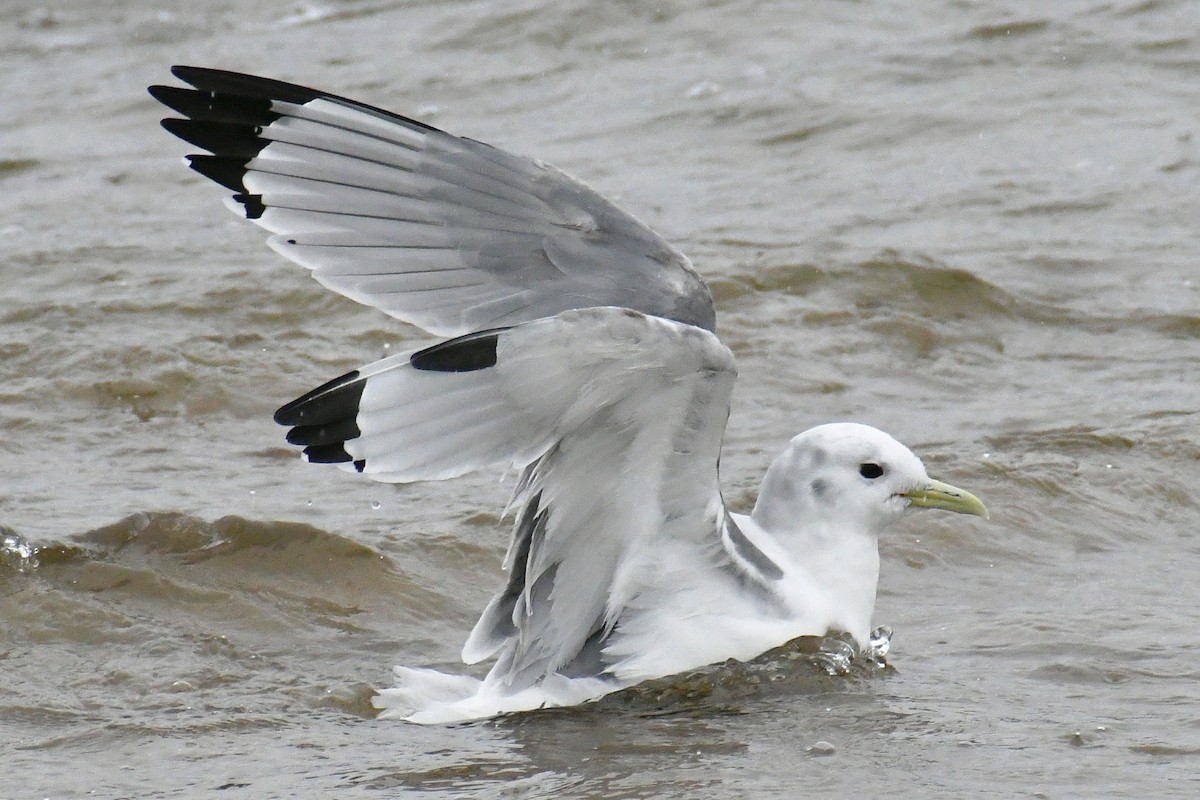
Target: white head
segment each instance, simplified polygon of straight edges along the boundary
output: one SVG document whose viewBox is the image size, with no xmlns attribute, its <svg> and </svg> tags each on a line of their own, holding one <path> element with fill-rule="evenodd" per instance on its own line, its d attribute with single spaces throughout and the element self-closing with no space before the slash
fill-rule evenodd
<svg viewBox="0 0 1200 800">
<path fill-rule="evenodd" d="M 880 430 L 857 423 L 833 423 L 816 427 L 797 435 L 771 465 L 763 481 L 752 517 L 759 525 L 778 536 L 800 528 L 812 530 L 823 528 L 854 529 L 876 534 L 910 508 L 936 508 L 987 517 L 983 504 L 970 493 L 930 478 L 920 460 L 910 450 Z"/>
<path fill-rule="evenodd" d="M 882 431 L 860 424 L 837 423 L 818 426 L 795 437 L 771 465 L 764 479 L 751 519 L 794 559 L 788 586 L 796 608 L 806 613 L 806 624 L 815 632 L 833 629 L 849 632 L 862 648 L 867 642 L 879 573 L 878 533 L 913 507 L 929 507 L 987 516 L 981 501 L 967 492 L 929 478 L 921 461 L 908 449 Z"/>
</svg>

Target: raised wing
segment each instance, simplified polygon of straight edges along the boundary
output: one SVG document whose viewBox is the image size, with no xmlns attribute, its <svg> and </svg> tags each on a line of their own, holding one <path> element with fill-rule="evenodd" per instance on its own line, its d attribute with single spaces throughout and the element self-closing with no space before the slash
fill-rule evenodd
<svg viewBox="0 0 1200 800">
<path fill-rule="evenodd" d="M 722 550 L 724 513 L 716 468 L 735 376 L 733 356 L 710 332 L 626 309 L 598 308 L 569 311 L 508 329 L 473 334 L 409 355 L 393 357 L 344 376 L 280 409 L 276 421 L 294 426 L 288 439 L 306 446 L 309 460 L 334 462 L 384 480 L 402 481 L 453 476 L 495 462 L 525 467 L 514 501 L 519 511 L 508 560 L 509 584 L 489 605 L 463 651 L 465 660 L 477 661 L 501 651 L 492 677 L 516 689 L 552 672 L 595 674 L 603 639 L 648 578 L 636 568 L 641 554 L 665 541 L 693 543 L 705 553 Z"/>
<path fill-rule="evenodd" d="M 272 232 L 270 247 L 313 272 L 314 278 L 335 291 L 441 336 L 449 336 L 546 317 L 571 308 L 620 306 L 714 330 L 715 315 L 710 292 L 685 256 L 648 228 L 581 183 L 550 167 L 355 101 L 292 84 L 221 70 L 176 66 L 171 72 L 196 89 L 152 85 L 149 92 L 188 119 L 163 119 L 165 129 L 212 154 L 188 156 L 191 168 L 233 191 L 230 209 Z"/>
</svg>

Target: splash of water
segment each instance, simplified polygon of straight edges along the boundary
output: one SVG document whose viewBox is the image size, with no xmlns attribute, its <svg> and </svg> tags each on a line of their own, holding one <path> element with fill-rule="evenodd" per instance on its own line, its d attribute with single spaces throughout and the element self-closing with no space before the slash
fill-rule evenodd
<svg viewBox="0 0 1200 800">
<path fill-rule="evenodd" d="M 886 657 L 890 649 L 890 642 L 894 633 L 889 626 L 883 625 L 874 629 L 871 633 L 867 647 L 862 654 L 864 658 L 876 666 L 882 668 L 887 665 Z"/>
<path fill-rule="evenodd" d="M 848 675 L 854 658 L 855 652 L 853 645 L 848 641 L 840 636 L 829 636 L 821 640 L 818 651 L 814 656 L 814 661 L 831 676 Z"/>
<path fill-rule="evenodd" d="M 856 661 L 878 668 L 883 668 L 887 666 L 886 656 L 890 649 L 890 643 L 893 633 L 889 626 L 884 625 L 876 628 L 871 632 L 867 645 L 862 651 L 857 650 L 848 635 L 842 634 L 823 637 L 816 652 L 813 657 L 814 662 L 830 676 L 843 676 L 849 674 L 852 666 Z"/>
<path fill-rule="evenodd" d="M 30 574 L 39 567 L 40 563 L 37 557 L 37 548 L 13 530 L 5 527 L 0 527 L 0 566 L 9 568 L 23 574 Z"/>
</svg>

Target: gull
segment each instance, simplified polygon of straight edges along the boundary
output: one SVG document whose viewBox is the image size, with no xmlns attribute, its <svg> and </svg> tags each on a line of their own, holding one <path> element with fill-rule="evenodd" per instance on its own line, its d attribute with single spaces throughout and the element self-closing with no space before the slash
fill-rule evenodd
<svg viewBox="0 0 1200 800">
<path fill-rule="evenodd" d="M 208 152 L 186 157 L 191 168 L 231 191 L 228 208 L 272 233 L 267 244 L 337 292 L 446 339 L 439 344 L 386 358 L 332 380 L 280 408 L 275 417 L 307 459 L 391 483 L 448 479 L 498 464 L 520 470 L 509 508 L 516 520 L 504 565 L 508 580 L 487 605 L 461 651 L 466 664 L 495 660 L 484 678 L 397 666 L 397 683 L 374 698 L 381 714 L 421 723 L 450 723 L 545 707 L 578 704 L 641 682 L 732 659 L 747 660 L 801 636 L 845 632 L 862 649 L 868 641 L 879 573 L 878 534 L 912 509 L 938 509 L 987 517 L 982 502 L 964 490 L 930 478 L 918 457 L 890 436 L 865 424 L 823 424 L 795 436 L 768 467 L 751 514 L 732 513 L 722 499 L 717 467 L 737 370 L 732 352 L 716 337 L 713 296 L 688 259 L 664 239 L 581 182 L 550 166 L 344 97 L 280 81 L 215 69 L 177 66 L 171 72 L 188 86 L 151 86 L 152 96 L 183 116 L 162 120 L 167 131 Z"/>
</svg>

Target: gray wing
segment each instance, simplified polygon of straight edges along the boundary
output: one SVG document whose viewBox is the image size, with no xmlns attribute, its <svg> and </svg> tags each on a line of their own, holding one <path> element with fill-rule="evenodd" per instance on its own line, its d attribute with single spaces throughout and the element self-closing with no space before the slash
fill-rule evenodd
<svg viewBox="0 0 1200 800">
<path fill-rule="evenodd" d="M 238 73 L 192 67 L 173 67 L 173 74 L 196 89 L 152 85 L 149 92 L 188 119 L 164 118 L 165 129 L 212 154 L 188 156 L 191 168 L 233 191 L 230 209 L 272 232 L 270 247 L 313 272 L 314 278 L 335 291 L 438 335 L 449 336 L 536 319 L 574 308 L 618 305 L 714 331 L 715 315 L 710 292 L 687 258 L 661 237 L 585 185 L 550 167 L 355 101 L 300 86 Z"/>
<path fill-rule="evenodd" d="M 498 462 L 525 468 L 513 502 L 519 512 L 507 564 L 513 578 L 485 611 L 463 651 L 469 662 L 499 655 L 493 677 L 516 689 L 557 670 L 580 671 L 622 614 L 659 575 L 648 568 L 647 557 L 665 546 L 694 555 L 697 564 L 747 560 L 727 544 L 718 478 L 718 459 L 736 373 L 732 354 L 711 332 L 625 309 L 597 308 L 570 311 L 503 330 L 476 333 L 412 354 L 397 355 L 355 371 L 281 408 L 276 421 L 294 426 L 288 440 L 305 447 L 309 461 L 327 462 L 389 482 L 453 477 Z"/>
</svg>

